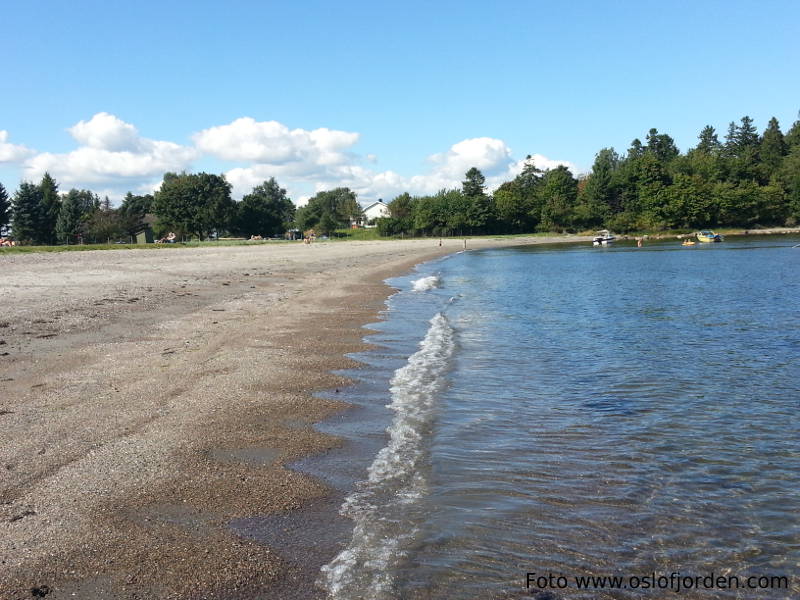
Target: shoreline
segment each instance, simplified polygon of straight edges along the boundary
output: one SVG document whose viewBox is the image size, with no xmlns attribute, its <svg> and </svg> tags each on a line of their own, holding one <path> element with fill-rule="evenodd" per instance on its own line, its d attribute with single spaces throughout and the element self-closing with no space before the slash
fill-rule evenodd
<svg viewBox="0 0 800 600">
<path fill-rule="evenodd" d="M 292 512 L 309 501 L 330 497 L 326 485 L 283 465 L 339 445 L 339 440 L 314 430 L 312 425 L 344 408 L 344 403 L 311 396 L 313 392 L 343 386 L 348 381 L 330 371 L 357 365 L 344 354 L 365 349 L 363 325 L 375 319 L 390 292 L 384 280 L 427 260 L 463 249 L 461 240 L 446 240 L 442 247 L 433 239 L 420 241 L 188 249 L 179 253 L 96 252 L 15 254 L 4 256 L 3 298 L 8 310 L 0 325 L 0 379 L 5 387 L 0 407 L 3 440 L 0 462 L 4 475 L 0 490 L 1 561 L 0 599 L 30 596 L 33 589 L 48 590 L 51 598 L 92 597 L 141 598 L 243 598 L 261 594 L 287 578 L 289 566 L 279 552 L 233 534 L 226 525 L 233 519 Z M 471 248 L 587 240 L 574 237 L 468 240 Z"/>
</svg>

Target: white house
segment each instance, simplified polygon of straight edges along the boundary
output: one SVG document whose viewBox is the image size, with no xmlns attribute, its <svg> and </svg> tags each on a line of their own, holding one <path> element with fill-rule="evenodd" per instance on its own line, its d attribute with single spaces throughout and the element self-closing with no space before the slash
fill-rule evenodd
<svg viewBox="0 0 800 600">
<path fill-rule="evenodd" d="M 363 210 L 363 221 L 367 227 L 374 227 L 375 220 L 379 218 L 391 217 L 391 211 L 386 203 L 381 200 L 379 200 L 367 206 Z"/>
</svg>

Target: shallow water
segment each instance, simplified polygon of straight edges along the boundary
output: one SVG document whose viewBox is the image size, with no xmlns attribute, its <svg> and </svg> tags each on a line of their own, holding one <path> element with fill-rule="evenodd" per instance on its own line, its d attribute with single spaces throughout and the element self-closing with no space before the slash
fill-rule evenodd
<svg viewBox="0 0 800 600">
<path fill-rule="evenodd" d="M 800 250 L 797 237 L 744 238 L 684 249 L 674 241 L 608 248 L 539 246 L 463 253 L 421 266 L 414 275 L 391 281 L 401 291 L 389 300 L 386 319 L 368 339 L 381 347 L 360 357 L 369 363 L 362 383 L 355 388 L 356 401 L 371 411 L 371 424 L 391 422 L 387 434 L 354 428 L 352 437 L 383 446 L 368 469 L 349 476 L 360 481 L 341 509 L 355 524 L 353 538 L 323 570 L 320 580 L 334 598 L 508 598 L 526 592 L 526 573 L 564 575 L 567 587 L 538 586 L 566 598 L 658 598 L 676 588 L 630 590 L 651 574 L 728 577 L 787 576 L 790 589 L 680 589 L 683 598 L 790 598 L 800 594 L 800 433 L 796 417 L 800 402 Z M 578 589 L 577 576 L 622 575 L 628 590 Z"/>
</svg>

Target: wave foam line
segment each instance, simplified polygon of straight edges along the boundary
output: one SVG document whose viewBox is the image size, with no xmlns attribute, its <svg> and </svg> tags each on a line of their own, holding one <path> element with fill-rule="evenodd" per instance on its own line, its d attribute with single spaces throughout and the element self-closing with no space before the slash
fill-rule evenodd
<svg viewBox="0 0 800 600">
<path fill-rule="evenodd" d="M 428 276 L 412 281 L 412 290 L 418 292 L 427 291 L 439 287 L 441 283 L 441 278 L 437 275 Z"/>
<path fill-rule="evenodd" d="M 410 357 L 406 365 L 395 372 L 390 387 L 392 402 L 387 406 L 396 413 L 388 429 L 389 439 L 387 446 L 380 450 L 368 470 L 368 479 L 358 484 L 356 490 L 345 499 L 340 512 L 354 520 L 353 536 L 347 547 L 322 569 L 321 585 L 327 589 L 330 598 L 338 600 L 375 600 L 393 598 L 394 572 L 407 554 L 406 550 L 419 534 L 413 516 L 415 507 L 427 488 L 425 462 L 429 453 L 427 441 L 437 398 L 445 383 L 444 376 L 448 368 L 454 347 L 454 333 L 446 318 L 440 313 L 430 320 L 431 325 L 417 352 Z"/>
</svg>

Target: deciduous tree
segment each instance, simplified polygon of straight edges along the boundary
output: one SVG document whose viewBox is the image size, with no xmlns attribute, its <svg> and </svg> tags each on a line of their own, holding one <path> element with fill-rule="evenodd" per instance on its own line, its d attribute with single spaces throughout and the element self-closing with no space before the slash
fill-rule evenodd
<svg viewBox="0 0 800 600">
<path fill-rule="evenodd" d="M 220 232 L 228 227 L 237 207 L 231 197 L 231 186 L 222 175 L 203 173 L 198 174 L 174 173 L 165 174 L 161 187 L 155 194 L 153 208 L 162 223 L 186 233 L 195 234 L 201 241 L 215 231 Z"/>
<path fill-rule="evenodd" d="M 274 178 L 270 179 L 255 187 L 249 194 L 245 195 L 237 207 L 236 227 L 239 233 L 246 236 L 257 235 L 270 236 L 284 233 L 295 216 L 295 206 L 288 197 L 285 189 L 281 188 Z"/>
</svg>

